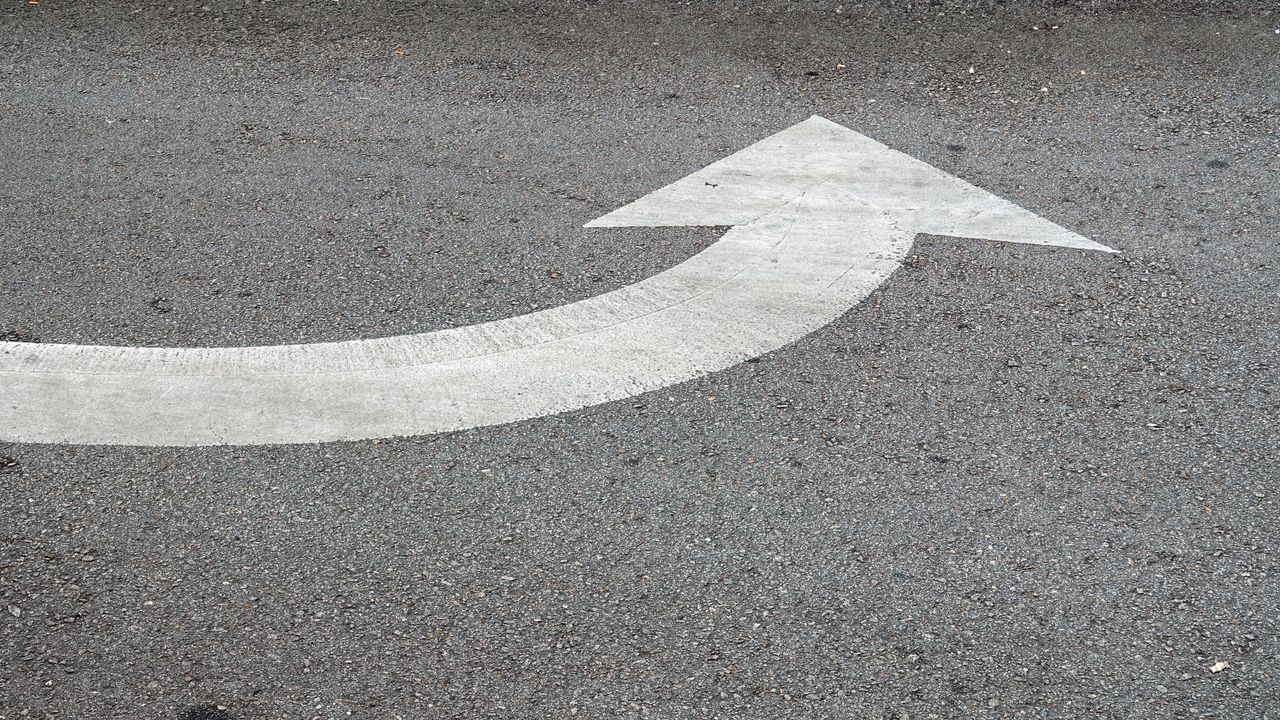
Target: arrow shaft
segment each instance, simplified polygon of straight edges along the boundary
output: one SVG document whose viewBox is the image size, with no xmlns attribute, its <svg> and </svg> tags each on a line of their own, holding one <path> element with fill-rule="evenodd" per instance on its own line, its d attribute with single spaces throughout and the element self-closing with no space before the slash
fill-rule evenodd
<svg viewBox="0 0 1280 720">
<path fill-rule="evenodd" d="M 337 343 L 237 348 L 136 348 L 0 342 L 0 440 L 88 444 L 185 445 L 292 443 L 435 433 L 516 421 L 621 399 L 714 372 L 793 342 L 843 314 L 889 276 L 909 247 L 912 235 L 896 228 L 882 212 L 834 186 L 823 185 L 747 224 L 731 228 L 720 240 L 687 261 L 633 285 L 572 304 L 505 320 L 423 334 Z"/>
</svg>

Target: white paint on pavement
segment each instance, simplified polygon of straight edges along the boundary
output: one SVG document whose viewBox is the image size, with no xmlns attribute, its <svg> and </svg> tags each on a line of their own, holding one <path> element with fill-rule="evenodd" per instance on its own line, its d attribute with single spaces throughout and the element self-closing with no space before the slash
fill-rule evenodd
<svg viewBox="0 0 1280 720">
<path fill-rule="evenodd" d="M 793 342 L 840 316 L 891 275 L 919 232 L 1106 251 L 1110 250 L 946 173 L 824 119 L 815 116 L 590 223 L 589 227 L 701 225 L 733 225 L 723 238 L 692 258 L 639 283 L 575 303 L 518 317 L 423 334 L 344 342 L 233 348 L 146 348 L 0 342 L 0 440 L 20 442 L 145 445 L 197 445 L 297 443 L 427 434 L 516 421 L 630 397 L 722 369 Z"/>
</svg>

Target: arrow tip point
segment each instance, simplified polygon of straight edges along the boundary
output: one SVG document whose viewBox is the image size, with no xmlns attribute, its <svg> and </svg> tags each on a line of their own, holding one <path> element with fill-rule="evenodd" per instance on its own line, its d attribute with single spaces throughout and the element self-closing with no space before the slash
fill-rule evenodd
<svg viewBox="0 0 1280 720">
<path fill-rule="evenodd" d="M 1067 237 L 1067 241 L 1051 241 L 1045 244 L 1049 244 L 1086 250 L 1102 252 L 1114 254 L 1119 254 L 1119 251 L 1110 247 L 1069 231 L 1064 231 Z"/>
</svg>

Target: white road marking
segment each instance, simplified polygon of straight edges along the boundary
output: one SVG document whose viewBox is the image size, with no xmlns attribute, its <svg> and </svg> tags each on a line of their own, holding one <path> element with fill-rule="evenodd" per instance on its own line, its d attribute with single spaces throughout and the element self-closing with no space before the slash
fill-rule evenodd
<svg viewBox="0 0 1280 720">
<path fill-rule="evenodd" d="M 430 333 L 347 342 L 231 348 L 149 348 L 0 342 L 0 440 L 18 442 L 163 446 L 300 443 L 428 434 L 517 421 L 625 398 L 711 373 L 789 344 L 842 315 L 891 275 L 919 232 L 1111 251 L 952 176 L 816 115 L 588 224 L 592 227 L 701 225 L 733 226 L 721 239 L 691 259 L 631 286 L 571 304 L 518 317 Z"/>
</svg>

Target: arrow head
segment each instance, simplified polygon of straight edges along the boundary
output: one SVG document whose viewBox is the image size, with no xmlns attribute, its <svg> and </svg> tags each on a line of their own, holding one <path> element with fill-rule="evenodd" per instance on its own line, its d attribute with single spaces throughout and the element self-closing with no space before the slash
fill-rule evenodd
<svg viewBox="0 0 1280 720">
<path fill-rule="evenodd" d="M 899 226 L 914 232 L 1115 252 L 952 175 L 824 118 L 814 116 L 587 224 L 592 227 L 717 225 L 746 225 L 808 193 L 838 191 L 887 212 Z"/>
</svg>

